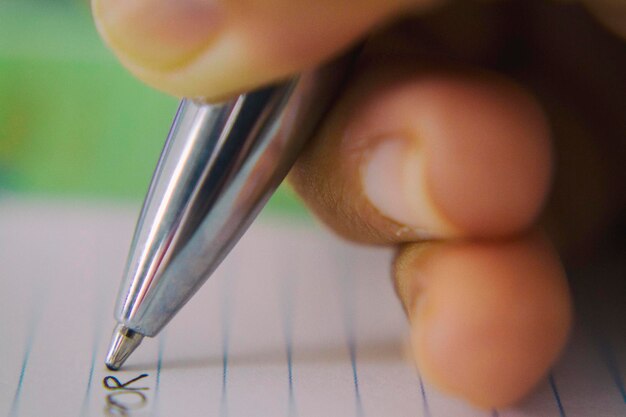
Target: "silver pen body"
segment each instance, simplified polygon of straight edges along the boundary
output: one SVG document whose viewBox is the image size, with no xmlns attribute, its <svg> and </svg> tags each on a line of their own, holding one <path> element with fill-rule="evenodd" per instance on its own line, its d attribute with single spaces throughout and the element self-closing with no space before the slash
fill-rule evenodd
<svg viewBox="0 0 626 417">
<path fill-rule="evenodd" d="M 156 169 L 137 224 L 114 315 L 118 322 L 107 358 L 107 366 L 117 370 L 139 343 L 143 336 L 155 336 L 206 281 L 245 231 L 288 172 L 305 142 L 312 134 L 343 83 L 350 58 L 344 57 L 314 72 L 301 75 L 287 82 L 261 89 L 221 104 L 206 104 L 185 99 L 181 103 Z"/>
</svg>

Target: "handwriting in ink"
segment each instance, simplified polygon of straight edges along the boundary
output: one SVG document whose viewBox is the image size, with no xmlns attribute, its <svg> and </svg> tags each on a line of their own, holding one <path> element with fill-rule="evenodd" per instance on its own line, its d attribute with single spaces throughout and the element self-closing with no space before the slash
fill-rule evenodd
<svg viewBox="0 0 626 417">
<path fill-rule="evenodd" d="M 147 404 L 147 397 L 142 391 L 148 390 L 148 387 L 138 387 L 130 385 L 148 376 L 148 374 L 142 374 L 137 377 L 123 383 L 117 378 L 113 376 L 106 376 L 102 382 L 106 390 L 113 391 L 106 396 L 106 402 L 105 411 L 107 416 L 116 416 L 125 417 L 129 416 L 131 411 L 137 410 L 143 407 Z"/>
<path fill-rule="evenodd" d="M 135 382 L 148 376 L 148 374 L 142 374 L 137 377 L 130 380 L 122 384 L 116 377 L 112 376 L 106 376 L 103 380 L 103 384 L 106 389 L 111 390 L 122 389 L 135 391 L 142 390 L 147 390 L 150 388 L 144 387 L 127 387 Z"/>
</svg>

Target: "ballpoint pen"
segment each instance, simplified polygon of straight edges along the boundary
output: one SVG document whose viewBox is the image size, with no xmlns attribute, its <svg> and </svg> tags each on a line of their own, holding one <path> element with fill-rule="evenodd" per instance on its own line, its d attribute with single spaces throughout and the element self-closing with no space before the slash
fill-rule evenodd
<svg viewBox="0 0 626 417">
<path fill-rule="evenodd" d="M 209 104 L 189 99 L 182 100 L 169 133 L 138 220 L 115 310 L 116 325 L 106 360 L 107 367 L 113 370 L 119 369 L 145 336 L 154 337 L 205 282 L 245 231 L 291 167 L 304 143 L 311 135 L 336 96 L 354 56 L 353 52 L 314 71 L 296 76 L 288 81 L 247 93 L 221 104 Z"/>
</svg>

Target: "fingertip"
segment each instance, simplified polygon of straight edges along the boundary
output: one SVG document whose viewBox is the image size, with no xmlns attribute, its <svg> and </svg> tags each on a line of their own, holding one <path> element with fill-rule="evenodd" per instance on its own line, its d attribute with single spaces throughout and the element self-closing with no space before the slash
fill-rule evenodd
<svg viewBox="0 0 626 417">
<path fill-rule="evenodd" d="M 469 74 L 465 76 L 434 77 L 423 84 L 423 100 L 431 104 L 424 109 L 421 119 L 422 136 L 429 142 L 427 181 L 434 200 L 445 218 L 462 230 L 466 236 L 485 237 L 504 236 L 528 229 L 539 215 L 550 187 L 552 166 L 550 133 L 546 118 L 541 107 L 529 93 L 511 82 L 492 75 Z"/>
<path fill-rule="evenodd" d="M 218 2 L 203 0 L 178 0 L 174 2 L 166 0 L 147 1 L 143 0 L 92 0 L 92 9 L 96 25 L 102 36 L 122 60 L 130 65 L 149 68 L 162 72 L 172 71 L 183 66 L 211 44 L 218 36 L 225 21 L 225 14 Z"/>
<path fill-rule="evenodd" d="M 397 287 L 411 321 L 413 351 L 420 370 L 427 379 L 443 390 L 484 408 L 512 405 L 528 393 L 547 371 L 565 344 L 571 323 L 571 309 L 569 293 L 563 271 L 554 252 L 542 236 L 534 234 L 511 242 L 487 243 L 432 244 L 428 249 L 417 249 L 415 245 L 407 246 L 398 257 L 396 278 L 400 283 Z"/>
<path fill-rule="evenodd" d="M 408 62 L 361 69 L 316 136 L 305 149 L 291 176 L 299 192 L 314 211 L 341 234 L 357 241 L 382 243 L 451 238 L 490 238 L 514 235 L 531 227 L 541 211 L 551 184 L 551 148 L 549 130 L 542 109 L 528 92 L 496 75 L 444 68 L 424 68 Z"/>
<path fill-rule="evenodd" d="M 430 3 L 435 0 L 370 0 L 355 8 L 351 1 L 253 1 L 241 3 L 218 0 L 155 0 L 92 0 L 94 17 L 100 33 L 123 64 L 136 76 L 153 87 L 178 96 L 201 97 L 214 100 L 278 80 L 316 65 L 347 47 L 369 29 L 411 4 Z"/>
</svg>

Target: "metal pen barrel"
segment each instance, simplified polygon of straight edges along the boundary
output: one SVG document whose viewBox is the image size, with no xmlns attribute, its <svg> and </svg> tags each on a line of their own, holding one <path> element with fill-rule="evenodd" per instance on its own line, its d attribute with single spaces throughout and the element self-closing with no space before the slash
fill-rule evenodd
<svg viewBox="0 0 626 417">
<path fill-rule="evenodd" d="M 292 166 L 305 141 L 310 137 L 332 101 L 345 78 L 346 57 L 316 71 L 277 85 L 264 88 L 221 104 L 206 104 L 186 99 L 182 101 L 169 134 L 138 221 L 114 316 L 118 322 L 106 362 L 111 369 L 118 369 L 145 336 L 155 336 L 193 295 L 217 267 L 248 227 Z"/>
</svg>

